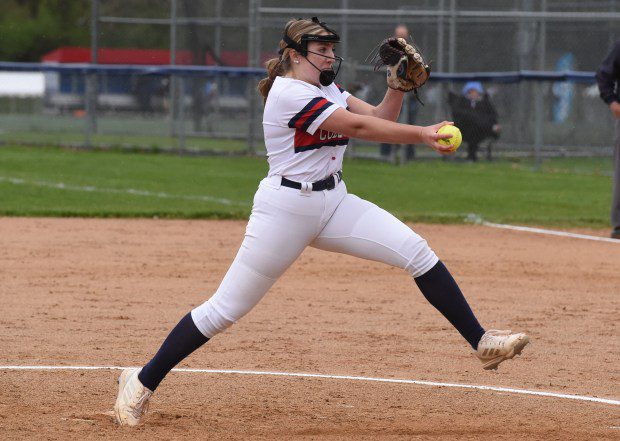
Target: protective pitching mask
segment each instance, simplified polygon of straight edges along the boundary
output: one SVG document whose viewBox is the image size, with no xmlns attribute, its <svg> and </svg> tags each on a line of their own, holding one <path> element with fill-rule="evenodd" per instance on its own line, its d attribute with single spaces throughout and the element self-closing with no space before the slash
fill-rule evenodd
<svg viewBox="0 0 620 441">
<path fill-rule="evenodd" d="M 281 56 L 286 48 L 290 48 L 294 49 L 301 55 L 316 69 L 320 72 L 319 79 L 320 84 L 325 87 L 331 85 L 335 79 L 340 69 L 343 58 L 338 56 L 330 57 L 307 49 L 309 42 L 313 42 L 336 43 L 340 42 L 339 35 L 334 31 L 328 28 L 324 22 L 320 22 L 317 17 L 312 17 L 312 21 L 318 24 L 330 34 L 326 35 L 320 35 L 306 34 L 302 35 L 300 44 L 296 42 L 287 36 L 288 28 L 285 30 L 283 39 L 286 44 L 284 48 L 280 49 L 279 53 Z M 336 69 L 332 68 L 328 69 L 320 69 L 307 58 L 308 53 L 331 59 L 337 64 Z"/>
</svg>

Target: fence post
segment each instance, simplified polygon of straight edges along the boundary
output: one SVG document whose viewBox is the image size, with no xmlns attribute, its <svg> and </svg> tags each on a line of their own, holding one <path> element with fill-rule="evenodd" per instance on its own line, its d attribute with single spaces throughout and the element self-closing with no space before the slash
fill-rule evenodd
<svg viewBox="0 0 620 441">
<path fill-rule="evenodd" d="M 248 67 L 258 67 L 260 56 L 260 29 L 258 29 L 259 24 L 258 9 L 260 6 L 260 0 L 250 0 L 249 7 L 248 59 Z M 248 147 L 248 153 L 255 156 L 256 150 L 256 141 L 255 137 L 256 127 L 256 121 L 258 114 L 258 99 L 256 90 L 257 84 L 257 80 L 255 75 L 251 75 L 249 82 L 248 80 L 249 88 L 248 92 L 249 106 L 249 120 L 247 141 Z"/>
<path fill-rule="evenodd" d="M 535 156 L 535 163 L 534 168 L 536 171 L 540 169 L 542 161 L 542 148 L 544 144 L 544 118 L 543 101 L 544 83 L 540 82 L 536 82 L 534 92 L 536 94 L 535 101 L 535 126 L 534 130 Z M 539 37 L 538 46 L 539 50 L 538 59 L 538 69 L 544 72 L 546 61 L 546 18 L 541 18 L 539 22 Z M 546 12 L 547 6 L 547 0 L 542 0 L 541 5 L 542 12 Z"/>
<path fill-rule="evenodd" d="M 435 68 L 440 72 L 444 72 L 445 62 L 444 64 L 445 40 L 445 22 L 443 14 L 437 14 L 437 35 L 436 39 L 437 43 L 436 49 L 437 65 L 432 67 Z M 435 107 L 434 120 L 439 120 L 445 118 L 445 115 L 442 115 L 442 107 L 438 102 Z M 440 103 L 444 98 L 444 92 L 445 88 L 443 83 L 439 82 L 437 85 Z M 437 8 L 439 12 L 445 12 L 445 7 L 444 0 L 439 0 Z"/>
<path fill-rule="evenodd" d="M 534 157 L 535 161 L 534 170 L 539 170 L 541 163 L 541 151 L 543 140 L 543 114 L 542 110 L 543 104 L 542 89 L 542 82 L 536 81 L 533 86 L 535 95 L 534 100 Z"/>
<path fill-rule="evenodd" d="M 456 0 L 450 0 L 450 17 L 449 38 L 449 42 L 448 49 L 449 53 L 448 63 L 448 67 L 450 74 L 455 72 L 456 59 L 457 41 L 456 35 L 457 33 L 457 19 Z"/>
<path fill-rule="evenodd" d="M 339 32 L 341 38 L 339 46 L 340 54 L 345 61 L 341 67 L 342 72 L 340 72 L 340 82 L 343 78 L 347 78 L 348 62 L 348 28 L 349 18 L 346 12 L 349 8 L 349 0 L 340 0 L 340 8 L 345 12 L 340 15 Z M 347 87 L 351 87 L 348 83 Z"/>
<path fill-rule="evenodd" d="M 92 136 L 97 130 L 97 117 L 98 85 L 98 74 L 94 72 L 87 73 L 86 82 L 85 95 L 86 119 L 85 145 L 89 148 L 92 146 Z M 91 9 L 91 65 L 98 65 L 98 33 L 99 11 L 99 0 L 92 0 Z"/>
<path fill-rule="evenodd" d="M 177 126 L 176 128 L 177 120 L 177 90 L 176 77 L 174 73 L 171 73 L 169 81 L 170 107 L 169 111 L 170 113 L 170 136 L 174 138 L 177 134 Z M 177 0 L 171 0 L 171 9 L 170 14 L 171 18 L 170 25 L 170 65 L 173 66 L 176 64 L 177 30 Z"/>
<path fill-rule="evenodd" d="M 177 128 L 178 134 L 178 144 L 179 154 L 183 154 L 185 151 L 185 82 L 183 76 L 179 76 L 178 81 L 179 91 L 178 95 L 179 107 L 178 124 Z"/>
</svg>

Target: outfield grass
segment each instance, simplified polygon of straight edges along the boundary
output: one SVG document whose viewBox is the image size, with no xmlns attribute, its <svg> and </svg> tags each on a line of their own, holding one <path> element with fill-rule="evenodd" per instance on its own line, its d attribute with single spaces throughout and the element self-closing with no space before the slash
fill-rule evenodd
<svg viewBox="0 0 620 441">
<path fill-rule="evenodd" d="M 173 151 L 179 149 L 179 138 L 166 135 L 137 135 L 125 134 L 121 135 L 105 134 L 97 134 L 92 136 L 91 141 L 92 146 L 105 146 L 109 148 L 136 150 Z M 40 145 L 81 146 L 85 144 L 85 134 L 80 132 L 68 132 L 17 132 L 3 133 L 0 137 L 0 141 L 5 144 Z M 242 153 L 247 152 L 247 142 L 243 140 L 223 139 L 213 139 L 202 137 L 186 137 L 184 147 L 188 150 L 206 150 L 225 153 Z M 257 149 L 265 150 L 264 145 L 260 144 Z"/>
<path fill-rule="evenodd" d="M 246 157 L 185 157 L 166 155 L 93 151 L 77 151 L 49 148 L 0 147 L 0 214 L 16 216 L 161 217 L 188 218 L 243 218 L 248 216 L 254 191 L 267 170 L 266 159 Z M 537 225 L 607 227 L 611 191 L 611 158 L 576 159 L 548 159 L 537 172 L 530 161 L 512 162 L 507 161 L 468 163 L 430 159 L 413 162 L 401 167 L 371 161 L 353 160 L 345 162 L 345 178 L 349 191 L 374 202 L 403 219 L 414 221 L 460 223 L 471 213 L 490 221 Z"/>
<path fill-rule="evenodd" d="M 87 119 L 70 115 L 20 114 L 0 114 L 0 142 L 7 145 L 54 145 L 61 146 L 84 145 L 85 141 Z M 90 141 L 92 146 L 124 147 L 159 150 L 173 150 L 179 148 L 180 138 L 170 135 L 171 123 L 165 115 L 144 116 L 128 114 L 124 116 L 115 116 L 103 115 L 98 118 L 98 133 L 93 134 Z M 233 118 L 221 121 L 210 121 L 208 127 L 212 130 L 242 137 L 239 139 L 216 139 L 203 136 L 191 136 L 193 123 L 191 119 L 184 121 L 185 148 L 195 150 L 207 150 L 234 153 L 247 152 L 246 134 L 243 129 L 240 133 L 238 122 Z M 203 121 L 203 130 L 207 130 L 207 123 Z M 265 149 L 261 142 L 257 149 Z"/>
</svg>

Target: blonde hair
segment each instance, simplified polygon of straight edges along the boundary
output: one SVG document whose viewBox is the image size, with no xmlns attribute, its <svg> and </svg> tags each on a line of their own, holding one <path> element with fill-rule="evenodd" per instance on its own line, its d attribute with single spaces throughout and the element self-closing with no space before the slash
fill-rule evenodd
<svg viewBox="0 0 620 441">
<path fill-rule="evenodd" d="M 277 76 L 282 76 L 288 73 L 291 68 L 291 62 L 289 54 L 291 49 L 285 47 L 288 45 L 284 40 L 280 40 L 279 45 L 280 49 L 286 48 L 281 55 L 279 58 L 272 58 L 265 63 L 268 75 L 259 82 L 258 89 L 265 102 L 269 92 Z M 287 22 L 285 29 L 286 35 L 297 43 L 301 43 L 301 37 L 305 34 L 318 35 L 326 31 L 318 24 L 310 20 L 302 19 L 292 19 Z"/>
</svg>

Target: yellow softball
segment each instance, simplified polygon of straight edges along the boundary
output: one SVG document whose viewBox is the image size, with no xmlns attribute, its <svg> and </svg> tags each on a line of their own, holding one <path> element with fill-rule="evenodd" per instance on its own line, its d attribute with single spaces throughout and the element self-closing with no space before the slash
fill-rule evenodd
<svg viewBox="0 0 620 441">
<path fill-rule="evenodd" d="M 443 125 L 436 133 L 443 134 L 447 133 L 453 135 L 449 138 L 445 139 L 440 139 L 438 142 L 443 145 L 448 146 L 454 143 L 453 151 L 457 150 L 461 144 L 462 140 L 462 136 L 461 132 L 458 127 L 451 125 Z"/>
</svg>

